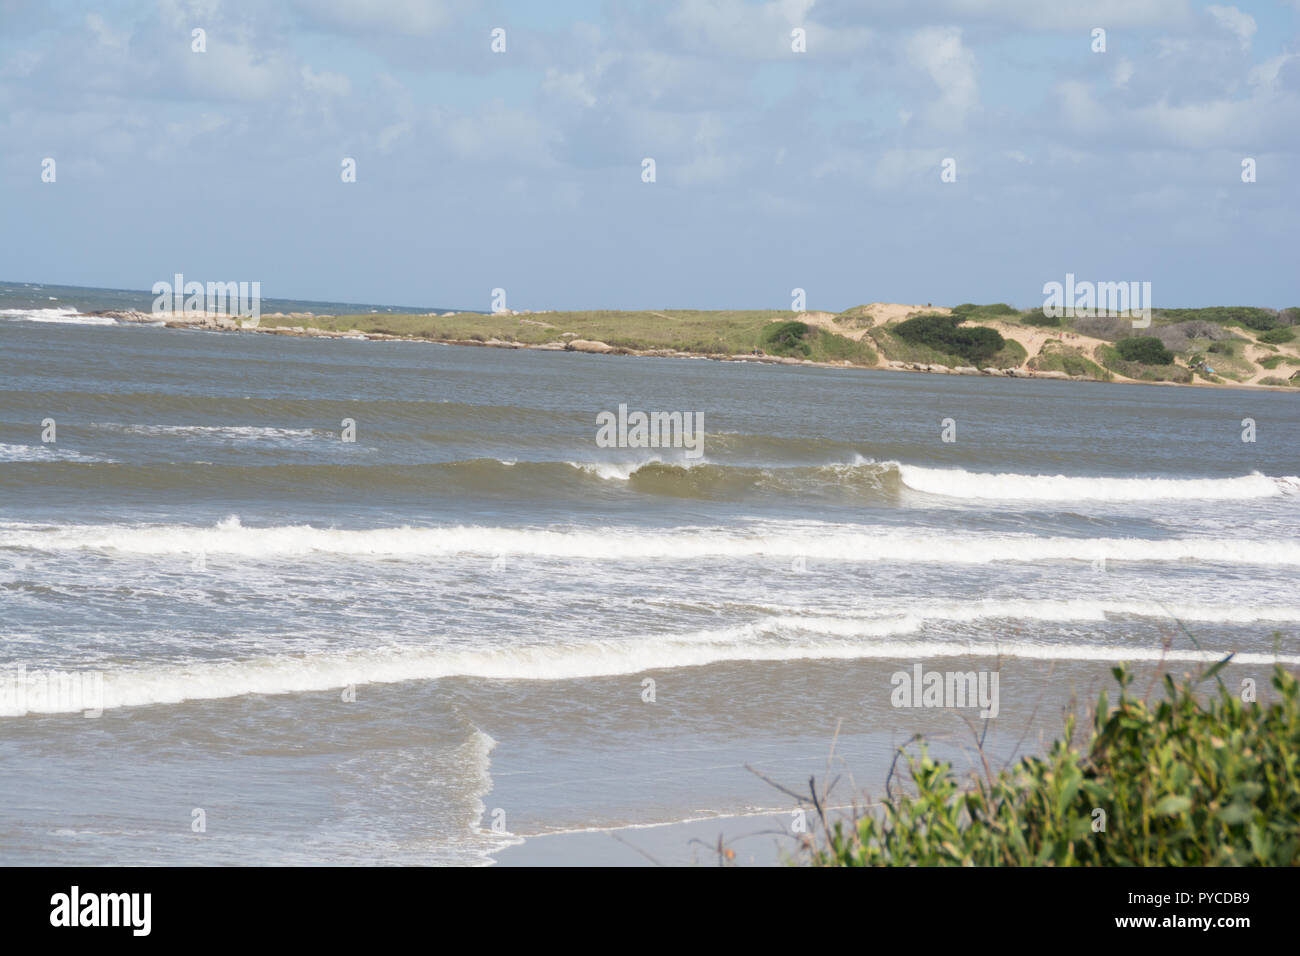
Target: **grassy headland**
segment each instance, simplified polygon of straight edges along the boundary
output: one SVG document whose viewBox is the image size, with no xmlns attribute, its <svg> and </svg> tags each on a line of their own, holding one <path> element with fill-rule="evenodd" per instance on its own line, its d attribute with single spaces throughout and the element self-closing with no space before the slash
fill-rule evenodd
<svg viewBox="0 0 1300 956">
<path fill-rule="evenodd" d="M 942 307 L 872 303 L 836 313 L 777 310 L 680 310 L 322 315 L 302 313 L 262 315 L 258 331 L 303 335 L 345 335 L 430 341 L 453 344 L 645 355 L 676 355 L 966 374 L 991 374 L 1110 381 L 1300 388 L 1300 307 L 1278 310 L 1247 307 L 1154 310 L 1150 328 L 1136 329 L 1128 317 L 1059 318 L 1045 315 L 1041 309 L 1022 311 L 1004 303 Z M 182 326 L 205 323 L 202 317 L 174 316 L 169 323 Z M 126 318 L 157 319 L 130 313 Z"/>
</svg>

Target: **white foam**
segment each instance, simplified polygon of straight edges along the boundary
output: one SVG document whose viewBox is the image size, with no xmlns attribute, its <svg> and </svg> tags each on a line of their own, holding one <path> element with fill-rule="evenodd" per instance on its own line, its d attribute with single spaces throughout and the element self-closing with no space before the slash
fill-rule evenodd
<svg viewBox="0 0 1300 956">
<path fill-rule="evenodd" d="M 982 473 L 956 469 L 938 469 L 898 463 L 900 475 L 905 485 L 914 490 L 933 494 L 967 499 L 1059 501 L 1088 500 L 1133 501 L 1176 500 L 1237 500 L 1272 497 L 1300 490 L 1300 478 L 1292 476 L 1275 478 L 1258 473 L 1239 477 L 1217 479 L 1123 478 L 1029 475 L 1010 473 Z"/>
<path fill-rule="evenodd" d="M 1180 602 L 1172 606 L 1155 601 L 1094 600 L 1090 599 L 1014 600 L 991 598 L 978 601 L 928 603 L 922 607 L 882 607 L 833 616 L 793 613 L 786 607 L 769 607 L 773 626 L 840 635 L 865 633 L 859 629 L 866 620 L 877 626 L 882 622 L 895 621 L 905 622 L 916 621 L 972 622 L 998 619 L 1055 622 L 1104 622 L 1115 616 L 1172 618 L 1187 622 L 1233 624 L 1300 622 L 1300 606 L 1224 606 Z"/>
<path fill-rule="evenodd" d="M 640 469 L 646 462 L 627 463 L 567 462 L 569 466 L 605 480 L 628 481 L 633 473 Z"/>
<path fill-rule="evenodd" d="M 70 449 L 60 448 L 53 443 L 33 446 L 0 443 L 0 462 L 46 462 L 50 461 L 107 462 L 112 460 L 82 454 Z"/>
<path fill-rule="evenodd" d="M 950 657 L 1011 658 L 1060 661 L 1212 663 L 1225 657 L 1227 650 L 1166 650 L 1160 647 L 1136 647 L 1006 641 L 806 640 L 795 643 L 780 638 L 782 623 L 764 621 L 719 630 L 571 644 L 539 645 L 470 650 L 403 648 L 266 657 L 240 662 L 181 664 L 109 671 L 103 674 L 103 709 L 231 698 L 248 694 L 287 694 L 332 691 L 352 685 L 436 680 L 451 677 L 549 681 L 634 674 L 646 671 L 696 667 L 727 661 L 856 660 L 879 659 L 911 662 Z M 84 701 L 72 705 L 42 699 L 22 711 L 14 703 L 22 698 L 10 689 L 0 696 L 0 716 L 17 716 L 24 712 L 75 712 L 85 708 Z M 916 630 L 916 620 L 869 627 L 858 621 L 842 635 L 874 638 Z M 1300 657 L 1243 652 L 1232 659 L 1242 665 L 1300 664 Z"/>
<path fill-rule="evenodd" d="M 262 426 L 221 426 L 93 423 L 92 427 L 117 430 L 133 434 L 170 436 L 174 435 L 204 437 L 208 436 L 235 439 L 268 439 L 313 437 L 317 434 L 315 430 Z"/>
<path fill-rule="evenodd" d="M 625 462 L 566 462 L 569 466 L 605 480 L 626 481 L 643 468 L 652 465 L 662 465 L 686 469 L 709 463 L 704 459 L 685 459 L 668 461 L 657 456 L 645 460 Z"/>
<path fill-rule="evenodd" d="M 467 554 L 597 560 L 788 559 L 811 556 L 820 561 L 974 564 L 1053 561 L 1165 562 L 1188 561 L 1252 565 L 1300 565 L 1300 540 L 1194 537 L 1168 539 L 1051 537 L 1028 535 L 939 534 L 923 529 L 876 529 L 853 525 L 767 525 L 755 529 L 693 528 L 659 531 L 612 527 L 590 530 L 563 530 L 473 526 L 403 527 L 350 530 L 307 526 L 245 527 L 233 516 L 213 527 L 174 525 L 40 525 L 0 522 L 0 547 L 48 551 L 90 550 L 142 555 L 229 554 L 254 559 L 313 557 L 425 559 Z"/>
<path fill-rule="evenodd" d="M 13 320 L 63 324 L 90 325 L 118 325 L 116 320 L 107 316 L 94 316 L 82 315 L 77 309 L 59 308 L 47 308 L 43 309 L 0 309 L 0 315 Z"/>
</svg>

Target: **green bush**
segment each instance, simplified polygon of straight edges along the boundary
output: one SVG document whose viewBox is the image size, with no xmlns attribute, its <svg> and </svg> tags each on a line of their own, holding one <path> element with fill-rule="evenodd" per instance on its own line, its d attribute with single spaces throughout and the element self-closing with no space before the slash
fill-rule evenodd
<svg viewBox="0 0 1300 956">
<path fill-rule="evenodd" d="M 997 303 L 986 305 L 977 305 L 973 303 L 963 303 L 951 309 L 952 314 L 964 319 L 977 318 L 994 318 L 1005 315 L 1018 315 L 1020 311 L 1007 303 Z"/>
<path fill-rule="evenodd" d="M 1296 335 L 1290 328 L 1277 328 L 1262 332 L 1257 338 L 1260 343 L 1271 344 L 1283 344 L 1295 340 Z"/>
<path fill-rule="evenodd" d="M 964 790 L 952 776 L 950 764 L 936 762 L 924 751 L 908 758 L 916 795 L 887 796 L 878 812 L 867 812 L 854 821 L 827 824 L 818 838 L 808 837 L 804 847 L 808 863 L 831 866 L 897 865 L 1218 866 L 1300 864 L 1300 699 L 1295 678 L 1277 665 L 1271 679 L 1281 698 L 1272 704 L 1244 703 L 1224 686 L 1204 705 L 1197 700 L 1191 680 L 1179 685 L 1165 675 L 1166 698 L 1153 706 L 1130 695 L 1131 675 L 1121 666 L 1112 670 L 1121 688 L 1117 707 L 1111 711 L 1104 691 L 1098 702 L 1090 741 L 1083 750 L 1073 746 L 1074 717 L 1045 757 L 1028 757 Z M 1216 675 L 1223 662 L 1212 666 L 1201 679 Z"/>
<path fill-rule="evenodd" d="M 811 353 L 811 346 L 805 341 L 811 328 L 805 323 L 796 321 L 786 321 L 769 326 L 763 331 L 761 343 L 768 351 L 780 355 L 791 355 L 797 352 L 806 357 Z"/>
<path fill-rule="evenodd" d="M 1177 320 L 1200 320 L 1214 322 L 1220 324 L 1237 323 L 1258 331 L 1264 331 L 1275 328 L 1281 324 L 1277 315 L 1269 309 L 1246 307 L 1210 307 L 1198 309 L 1160 309 L 1159 313 L 1161 317 Z"/>
<path fill-rule="evenodd" d="M 1151 336 L 1139 336 L 1119 340 L 1114 347 L 1123 360 L 1150 365 L 1168 365 L 1174 363 L 1174 356 L 1159 339 Z"/>
<path fill-rule="evenodd" d="M 1041 327 L 1050 327 L 1055 328 L 1062 326 L 1061 317 L 1049 316 L 1041 309 L 1025 314 L 1021 320 L 1026 324 Z"/>
<path fill-rule="evenodd" d="M 1005 339 L 995 330 L 979 326 L 967 328 L 959 327 L 963 317 L 955 315 L 925 314 L 904 321 L 891 328 L 894 334 L 906 341 L 927 346 L 941 352 L 961 358 L 968 364 L 979 367 L 987 364 L 1006 344 Z"/>
<path fill-rule="evenodd" d="M 1098 380 L 1106 380 L 1112 378 L 1112 374 L 1103 369 L 1084 355 L 1081 350 L 1065 347 L 1050 341 L 1029 363 L 1030 369 L 1042 371 L 1062 371 L 1074 377 L 1086 377 Z"/>
</svg>

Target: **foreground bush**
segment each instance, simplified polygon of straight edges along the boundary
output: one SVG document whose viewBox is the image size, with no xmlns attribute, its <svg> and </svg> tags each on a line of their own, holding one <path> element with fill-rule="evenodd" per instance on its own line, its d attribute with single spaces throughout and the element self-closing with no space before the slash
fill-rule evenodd
<svg viewBox="0 0 1300 956">
<path fill-rule="evenodd" d="M 1074 718 L 1044 758 L 1029 758 L 970 789 L 961 789 L 947 763 L 937 763 L 924 752 L 909 759 L 915 795 L 886 799 L 877 813 L 868 812 L 853 823 L 832 823 L 818 842 L 810 838 L 805 849 L 813 865 L 1015 865 L 1148 866 L 1295 865 L 1300 863 L 1300 708 L 1296 678 L 1276 666 L 1272 681 L 1281 698 L 1268 706 L 1242 702 L 1224 687 L 1204 705 L 1197 701 L 1190 680 L 1180 686 L 1165 676 L 1166 698 L 1153 707 L 1129 694 L 1130 676 L 1122 666 L 1113 670 L 1121 689 L 1117 707 L 1111 711 L 1104 693 L 1098 703 L 1091 740 L 1082 751 L 1072 745 Z"/>
<path fill-rule="evenodd" d="M 1157 337 L 1150 336 L 1139 336 L 1119 340 L 1114 347 L 1124 361 L 1153 365 L 1168 365 L 1174 363 L 1174 356 Z"/>
<path fill-rule="evenodd" d="M 962 317 L 957 315 L 925 314 L 902 322 L 891 328 L 894 334 L 906 341 L 926 346 L 946 354 L 959 357 L 968 364 L 979 367 L 987 364 L 1005 345 L 1006 341 L 996 330 L 985 327 L 961 327 Z"/>
<path fill-rule="evenodd" d="M 769 352 L 780 355 L 800 355 L 807 357 L 811 351 L 811 347 L 805 340 L 811 330 L 807 324 L 797 321 L 788 321 L 771 325 L 763 331 L 761 342 Z"/>
</svg>

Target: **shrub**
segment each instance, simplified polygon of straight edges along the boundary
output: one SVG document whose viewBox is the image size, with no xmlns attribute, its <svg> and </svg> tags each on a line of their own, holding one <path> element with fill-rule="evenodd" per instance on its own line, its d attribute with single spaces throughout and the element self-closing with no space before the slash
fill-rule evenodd
<svg viewBox="0 0 1300 956">
<path fill-rule="evenodd" d="M 962 319 L 981 318 L 994 318 L 1006 315 L 1018 315 L 1020 311 L 1007 303 L 997 303 L 985 305 L 978 305 L 971 303 L 964 303 L 952 308 L 951 312 Z"/>
<path fill-rule="evenodd" d="M 1111 316 L 1096 316 L 1092 317 L 1077 317 L 1072 320 L 1071 325 L 1074 330 L 1084 335 L 1108 341 L 1115 341 L 1131 334 L 1133 327 L 1131 319 Z"/>
<path fill-rule="evenodd" d="M 1248 307 L 1210 307 L 1198 309 L 1163 309 L 1159 310 L 1161 316 L 1176 319 L 1197 319 L 1223 324 L 1235 322 L 1258 331 L 1264 331 L 1278 327 L 1281 323 L 1277 315 L 1272 310 Z"/>
<path fill-rule="evenodd" d="M 810 330 L 808 324 L 797 321 L 787 321 L 771 325 L 764 329 L 760 342 L 767 350 L 779 355 L 789 355 L 797 351 L 806 357 L 812 350 L 805 340 Z"/>
<path fill-rule="evenodd" d="M 1028 358 L 1028 354 L 1024 346 L 1014 339 L 1004 339 L 1004 345 L 989 360 L 991 366 L 999 368 L 1016 368 L 1024 364 Z"/>
<path fill-rule="evenodd" d="M 1139 336 L 1119 340 L 1115 346 L 1121 358 L 1127 361 L 1150 365 L 1168 365 L 1173 363 L 1175 357 L 1158 338 L 1150 336 Z"/>
<path fill-rule="evenodd" d="M 908 758 L 916 795 L 887 795 L 879 813 L 867 813 L 852 822 L 828 824 L 818 842 L 809 837 L 804 845 L 809 863 L 833 866 L 894 865 L 1220 866 L 1300 864 L 1300 797 L 1296 755 L 1300 750 L 1300 695 L 1295 678 L 1275 664 L 1272 681 L 1281 698 L 1272 704 L 1244 703 L 1224 686 L 1204 705 L 1197 700 L 1191 679 L 1179 686 L 1166 674 L 1164 699 L 1153 706 L 1130 695 L 1131 676 L 1122 665 L 1112 671 L 1121 688 L 1117 707 L 1111 711 L 1104 691 L 1097 705 L 1091 737 L 1085 749 L 1073 746 L 1074 716 L 1045 757 L 1030 757 L 963 790 L 953 778 L 949 764 L 936 762 L 924 751 Z M 1093 832 L 1098 809 L 1105 813 L 1105 830 Z M 1201 679 L 1214 676 L 1226 661 L 1212 666 Z"/>
<path fill-rule="evenodd" d="M 1062 324 L 1060 317 L 1049 316 L 1041 309 L 1025 314 L 1022 321 L 1026 324 L 1041 327 L 1060 327 Z"/>
<path fill-rule="evenodd" d="M 1065 348 L 1050 342 L 1028 363 L 1031 369 L 1042 371 L 1062 371 L 1072 376 L 1104 380 L 1111 378 L 1111 374 L 1086 357 L 1079 349 Z"/>
<path fill-rule="evenodd" d="M 995 330 L 983 327 L 960 328 L 962 317 L 933 314 L 926 314 L 904 321 L 893 327 L 893 333 L 906 341 L 921 344 L 947 354 L 959 357 L 971 365 L 984 366 L 1006 343 L 1004 338 Z"/>
<path fill-rule="evenodd" d="M 1295 333 L 1290 329 L 1281 327 L 1262 332 L 1257 338 L 1260 343 L 1271 344 L 1281 344 L 1293 341 L 1296 337 Z"/>
</svg>

